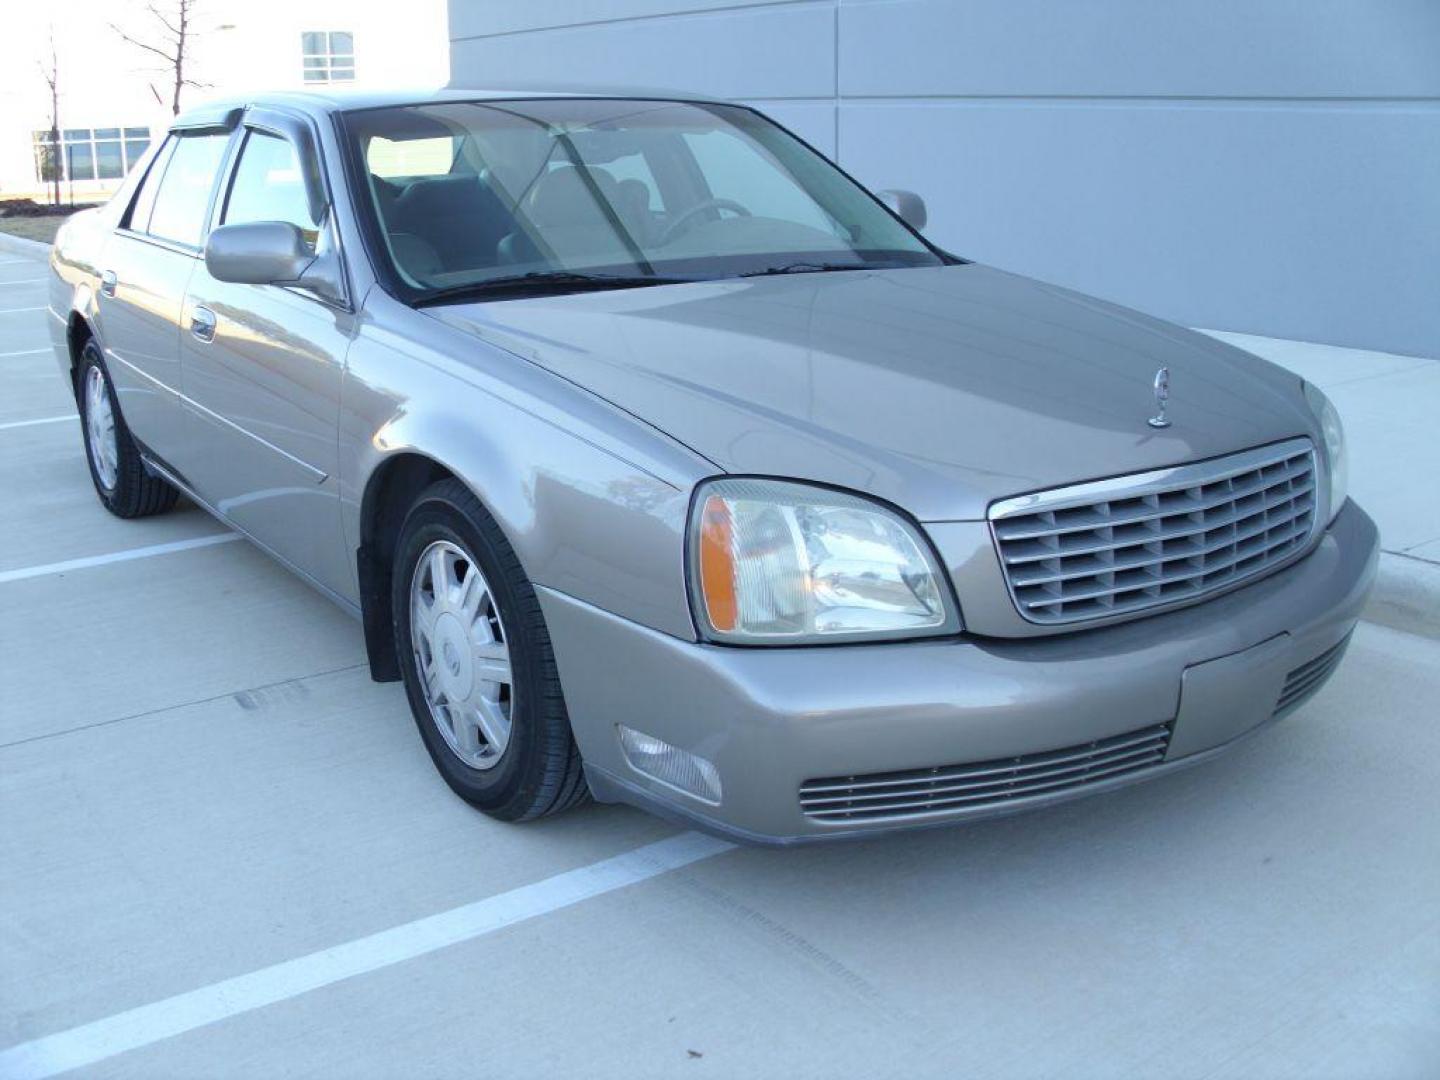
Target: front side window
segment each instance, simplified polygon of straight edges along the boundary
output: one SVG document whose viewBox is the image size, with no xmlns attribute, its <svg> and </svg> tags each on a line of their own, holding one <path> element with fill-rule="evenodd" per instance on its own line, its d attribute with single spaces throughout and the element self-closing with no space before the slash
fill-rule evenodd
<svg viewBox="0 0 1440 1080">
<path fill-rule="evenodd" d="M 297 225 L 313 252 L 317 240 L 320 223 L 312 218 L 303 177 L 296 152 L 289 140 L 263 132 L 252 130 L 247 134 L 231 184 L 222 217 L 223 224 L 263 221 L 279 221 Z"/>
<path fill-rule="evenodd" d="M 204 231 L 205 221 L 217 175 L 230 137 L 228 133 L 181 136 L 171 154 L 156 195 L 147 230 L 153 236 L 198 249 Z"/>
<path fill-rule="evenodd" d="M 349 150 L 366 175 L 375 235 L 395 273 L 397 293 L 412 301 L 527 275 L 578 275 L 689 280 L 775 272 L 939 265 L 946 260 L 816 152 L 750 109 L 729 105 L 610 99 L 548 99 L 434 104 L 355 111 L 345 116 Z"/>
<path fill-rule="evenodd" d="M 355 77 L 354 37 L 352 33 L 341 31 L 310 31 L 302 33 L 302 68 L 303 80 L 307 83 L 323 83 L 353 81 Z"/>
</svg>

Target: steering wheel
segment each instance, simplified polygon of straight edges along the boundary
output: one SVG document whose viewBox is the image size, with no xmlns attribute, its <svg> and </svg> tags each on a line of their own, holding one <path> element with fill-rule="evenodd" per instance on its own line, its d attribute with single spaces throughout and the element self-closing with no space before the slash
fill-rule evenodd
<svg viewBox="0 0 1440 1080">
<path fill-rule="evenodd" d="M 708 210 L 726 210 L 743 217 L 752 216 L 750 211 L 744 206 L 733 200 L 721 198 L 711 198 L 698 203 L 682 212 L 667 226 L 657 242 L 657 246 L 665 246 L 685 230 L 681 226 L 686 226 L 699 214 Z"/>
</svg>

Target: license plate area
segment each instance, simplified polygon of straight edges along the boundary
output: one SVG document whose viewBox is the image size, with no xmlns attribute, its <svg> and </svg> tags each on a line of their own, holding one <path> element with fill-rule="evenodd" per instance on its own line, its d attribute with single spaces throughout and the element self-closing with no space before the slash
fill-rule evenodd
<svg viewBox="0 0 1440 1080">
<path fill-rule="evenodd" d="M 1186 668 L 1182 674 L 1180 704 L 1166 760 L 1173 760 L 1220 746 L 1271 718 L 1287 672 L 1293 665 L 1293 645 L 1289 634 L 1283 633 L 1250 648 Z"/>
</svg>

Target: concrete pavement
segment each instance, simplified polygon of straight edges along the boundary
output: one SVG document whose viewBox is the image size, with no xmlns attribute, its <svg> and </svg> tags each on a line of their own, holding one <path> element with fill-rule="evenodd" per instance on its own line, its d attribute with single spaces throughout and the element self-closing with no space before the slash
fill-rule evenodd
<svg viewBox="0 0 1440 1080">
<path fill-rule="evenodd" d="M 87 1061 L 74 1076 L 890 1076 L 1430 1077 L 1440 1062 L 1440 727 L 1440 641 L 1364 623 L 1331 686 L 1298 713 L 1215 763 L 1126 791 L 1028 816 L 878 841 L 795 851 L 714 849 L 676 869 L 652 867 L 620 884 L 593 869 L 676 838 L 675 828 L 626 808 L 594 807 L 534 826 L 501 826 L 458 802 L 432 772 L 397 686 L 369 682 L 358 627 L 246 544 L 230 543 L 0 582 L 0 1076 L 52 1075 L 67 1061 Z M 3 426 L 73 411 L 45 345 L 43 313 L 1 314 L 0 386 L 0 573 L 220 533 L 193 508 L 142 524 L 112 520 L 92 498 L 76 423 Z M 1355 444 L 1355 490 L 1391 537 L 1424 537 L 1427 501 L 1389 513 L 1379 443 L 1379 427 L 1417 431 L 1425 403 L 1403 400 L 1424 366 L 1374 357 L 1362 378 L 1331 383 Z M 1352 418 L 1346 386 L 1399 387 L 1404 426 L 1363 395 Z M 441 947 L 420 948 L 437 916 L 463 928 Z M 44 303 L 20 287 L 0 290 L 0 309 Z M 386 961 L 362 974 L 338 975 L 362 953 Z M 0 281 L 34 271 L 7 264 Z"/>
</svg>

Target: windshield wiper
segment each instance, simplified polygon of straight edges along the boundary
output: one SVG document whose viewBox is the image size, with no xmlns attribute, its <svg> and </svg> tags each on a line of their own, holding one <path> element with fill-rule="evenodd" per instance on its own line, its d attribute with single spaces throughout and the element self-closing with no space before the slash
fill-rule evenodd
<svg viewBox="0 0 1440 1080">
<path fill-rule="evenodd" d="M 872 262 L 787 262 L 782 266 L 768 266 L 760 271 L 747 271 L 736 276 L 743 278 L 766 278 L 773 274 L 829 274 L 846 269 L 891 269 L 890 265 L 877 265 Z"/>
<path fill-rule="evenodd" d="M 475 300 L 518 292 L 573 292 L 644 287 L 659 285 L 684 283 L 693 279 L 640 275 L 612 275 L 567 271 L 535 271 L 522 274 L 505 276 L 446 287 L 432 291 L 414 301 L 416 307 L 449 301 L 470 299 Z"/>
</svg>

